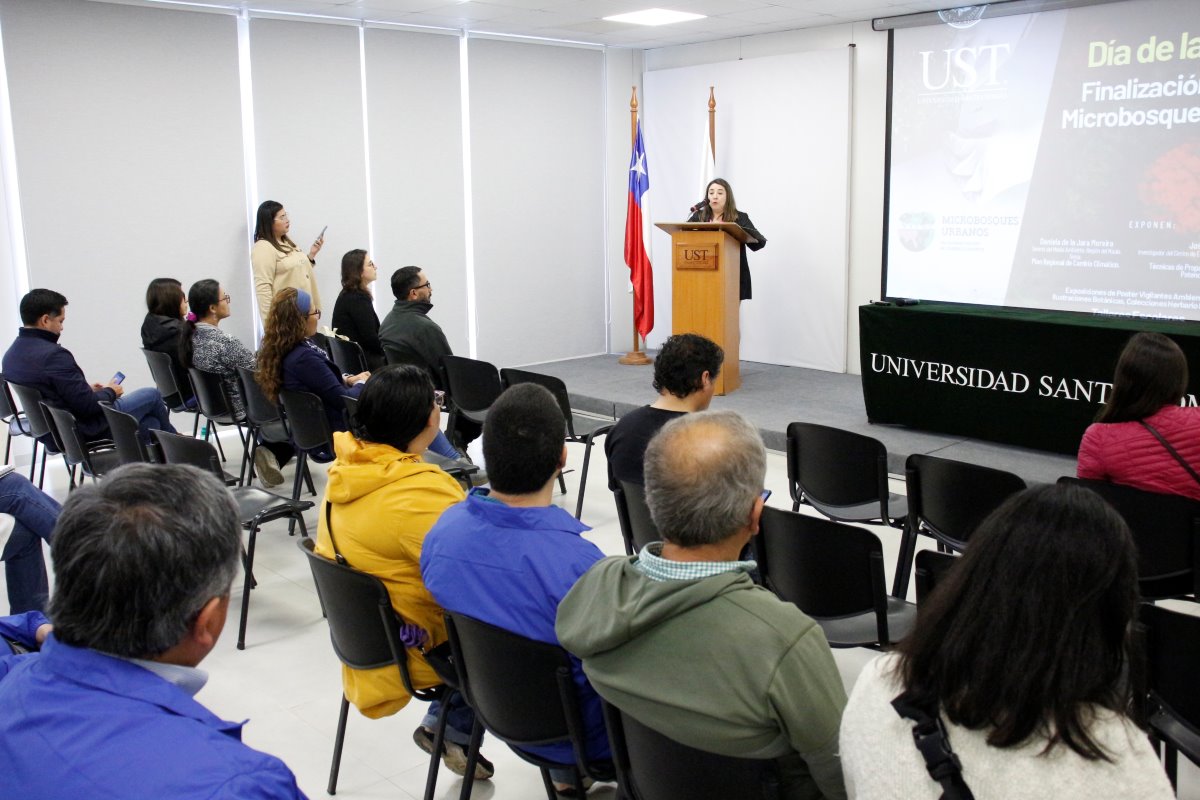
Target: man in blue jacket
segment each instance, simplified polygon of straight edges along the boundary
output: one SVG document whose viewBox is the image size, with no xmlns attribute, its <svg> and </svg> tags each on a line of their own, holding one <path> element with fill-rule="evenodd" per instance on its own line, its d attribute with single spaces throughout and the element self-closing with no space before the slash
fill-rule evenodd
<svg viewBox="0 0 1200 800">
<path fill-rule="evenodd" d="M 197 666 L 213 648 L 226 621 L 232 580 L 239 567 L 241 540 L 236 506 L 220 480 L 194 467 L 139 464 L 117 469 L 101 483 L 74 490 L 61 512 L 52 547 L 56 579 L 49 615 L 55 627 L 37 654 L 0 658 L 0 768 L 5 796 L 30 800 L 107 797 L 192 799 L 239 798 L 303 798 L 292 773 L 279 759 L 251 749 L 240 741 L 242 724 L 223 721 L 193 699 L 208 678 Z M 30 615 L 26 629 L 40 621 Z"/>
<path fill-rule="evenodd" d="M 2 370 L 6 381 L 36 388 L 47 404 L 69 410 L 75 416 L 80 434 L 86 440 L 109 438 L 109 428 L 100 406 L 101 401 L 111 402 L 114 407 L 137 418 L 144 442 L 148 442 L 150 428 L 176 432 L 169 419 L 169 412 L 157 388 L 143 388 L 125 394 L 121 385 L 114 380 L 105 385 L 89 384 L 70 351 L 57 344 L 65 324 L 67 300 L 64 295 L 50 289 L 34 289 L 25 295 L 20 302 L 20 314 L 23 326 L 3 358 Z"/>
</svg>

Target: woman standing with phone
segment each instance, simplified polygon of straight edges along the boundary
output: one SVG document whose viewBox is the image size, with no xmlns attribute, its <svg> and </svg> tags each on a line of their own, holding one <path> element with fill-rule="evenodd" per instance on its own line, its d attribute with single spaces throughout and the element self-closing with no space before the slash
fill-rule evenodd
<svg viewBox="0 0 1200 800">
<path fill-rule="evenodd" d="M 324 228 L 305 255 L 289 237 L 290 220 L 286 211 L 280 203 L 268 199 L 258 207 L 251 260 L 260 319 L 266 324 L 273 298 L 281 289 L 292 288 L 306 292 L 311 296 L 314 307 L 320 311 L 320 299 L 314 272 L 316 257 L 323 244 Z"/>
</svg>

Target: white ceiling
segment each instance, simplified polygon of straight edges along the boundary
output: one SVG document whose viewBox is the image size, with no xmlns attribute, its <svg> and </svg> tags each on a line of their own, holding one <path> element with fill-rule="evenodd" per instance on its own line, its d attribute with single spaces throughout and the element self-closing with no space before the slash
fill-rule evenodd
<svg viewBox="0 0 1200 800">
<path fill-rule="evenodd" d="M 548 38 L 612 46 L 643 49 L 814 27 L 934 10 L 952 5 L 946 0 L 461 0 L 228 0 L 114 0 L 135 5 L 186 8 L 190 5 L 287 13 Z M 655 27 L 603 21 L 603 17 L 653 7 L 705 14 L 705 19 Z"/>
</svg>

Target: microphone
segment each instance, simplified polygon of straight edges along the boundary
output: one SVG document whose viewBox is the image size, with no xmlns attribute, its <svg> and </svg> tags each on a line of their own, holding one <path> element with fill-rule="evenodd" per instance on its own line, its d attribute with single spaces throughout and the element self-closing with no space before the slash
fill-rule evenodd
<svg viewBox="0 0 1200 800">
<path fill-rule="evenodd" d="M 710 204 L 707 198 L 705 198 L 698 202 L 694 205 L 689 208 L 689 213 L 695 213 L 705 208 L 708 208 Z"/>
</svg>

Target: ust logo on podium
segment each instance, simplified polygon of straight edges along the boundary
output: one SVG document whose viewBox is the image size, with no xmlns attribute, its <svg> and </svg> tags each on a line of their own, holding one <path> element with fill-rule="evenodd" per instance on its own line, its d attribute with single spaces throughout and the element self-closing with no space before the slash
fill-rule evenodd
<svg viewBox="0 0 1200 800">
<path fill-rule="evenodd" d="M 716 245 L 699 245 L 695 243 L 677 243 L 675 253 L 675 264 L 677 269 L 688 269 L 715 270 L 718 266 L 718 257 Z"/>
</svg>

